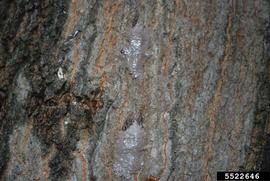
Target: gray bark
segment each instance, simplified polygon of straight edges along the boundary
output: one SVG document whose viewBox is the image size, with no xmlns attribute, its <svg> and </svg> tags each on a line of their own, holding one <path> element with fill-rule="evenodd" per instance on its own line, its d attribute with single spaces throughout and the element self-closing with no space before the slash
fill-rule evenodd
<svg viewBox="0 0 270 181">
<path fill-rule="evenodd" d="M 140 181 L 216 180 L 216 171 L 251 171 L 258 170 L 270 171 L 270 122 L 270 87 L 269 42 L 270 36 L 269 21 L 270 3 L 266 0 L 191 0 L 158 1 L 128 0 L 37 0 L 33 1 L 3 0 L 0 4 L 0 142 L 0 179 L 9 181 L 20 180 L 79 180 L 86 181 L 129 180 Z"/>
</svg>

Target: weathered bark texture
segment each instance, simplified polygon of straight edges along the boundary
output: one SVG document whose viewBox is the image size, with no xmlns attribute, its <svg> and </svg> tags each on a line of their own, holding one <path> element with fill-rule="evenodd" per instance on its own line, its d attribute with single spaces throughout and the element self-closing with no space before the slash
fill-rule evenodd
<svg viewBox="0 0 270 181">
<path fill-rule="evenodd" d="M 128 180 L 141 181 L 216 180 L 216 171 L 261 170 L 270 171 L 270 118 L 269 114 L 270 106 L 270 53 L 269 46 L 270 34 L 269 23 L 270 1 L 264 0 L 100 0 L 1 0 L 0 5 L 0 131 L 0 179 L 10 181 L 23 180 L 54 180 L 91 181 Z"/>
</svg>

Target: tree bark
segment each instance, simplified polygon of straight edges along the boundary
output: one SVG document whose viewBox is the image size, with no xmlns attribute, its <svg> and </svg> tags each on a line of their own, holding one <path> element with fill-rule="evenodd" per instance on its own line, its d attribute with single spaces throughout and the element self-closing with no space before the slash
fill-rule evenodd
<svg viewBox="0 0 270 181">
<path fill-rule="evenodd" d="M 34 1 L 2 0 L 0 6 L 0 95 L 0 179 L 9 181 L 20 180 L 72 180 L 91 181 L 128 180 L 141 181 L 216 180 L 216 171 L 270 171 L 270 122 L 270 56 L 269 45 L 270 35 L 269 22 L 270 3 L 266 0 L 190 0 L 158 1 L 128 0 L 38 0 Z"/>
</svg>

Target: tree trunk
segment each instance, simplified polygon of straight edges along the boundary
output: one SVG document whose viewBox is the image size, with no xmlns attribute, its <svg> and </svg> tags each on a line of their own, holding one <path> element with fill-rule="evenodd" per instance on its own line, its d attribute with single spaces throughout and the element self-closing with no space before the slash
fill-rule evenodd
<svg viewBox="0 0 270 181">
<path fill-rule="evenodd" d="M 10 0 L 1 0 L 0 5 L 0 101 L 0 179 L 9 181 L 22 180 L 54 180 L 91 181 L 128 180 L 141 181 L 216 180 L 216 171 L 250 171 L 259 170 L 270 171 L 270 78 L 269 22 L 270 3 L 266 0 L 191 0 L 158 1 L 128 0 L 39 0 L 32 1 Z"/>
</svg>

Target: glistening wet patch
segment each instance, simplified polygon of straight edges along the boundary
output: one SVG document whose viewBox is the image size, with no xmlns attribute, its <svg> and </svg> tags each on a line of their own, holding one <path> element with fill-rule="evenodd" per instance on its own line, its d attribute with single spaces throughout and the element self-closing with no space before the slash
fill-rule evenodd
<svg viewBox="0 0 270 181">
<path fill-rule="evenodd" d="M 144 130 L 142 124 L 142 118 L 141 114 L 132 114 L 127 120 L 124 125 L 116 144 L 115 152 L 114 153 L 115 161 L 113 165 L 113 169 L 116 175 L 125 177 L 126 179 L 130 178 L 132 174 L 135 174 L 139 172 L 143 167 L 144 161 L 143 163 L 144 143 Z"/>
<path fill-rule="evenodd" d="M 143 73 L 143 65 L 146 60 L 151 56 L 151 54 L 149 50 L 150 43 L 149 32 L 142 26 L 138 24 L 136 26 L 132 28 L 128 36 L 128 41 L 124 48 L 120 51 L 124 58 L 126 62 L 129 71 L 134 79 L 141 78 Z"/>
</svg>

